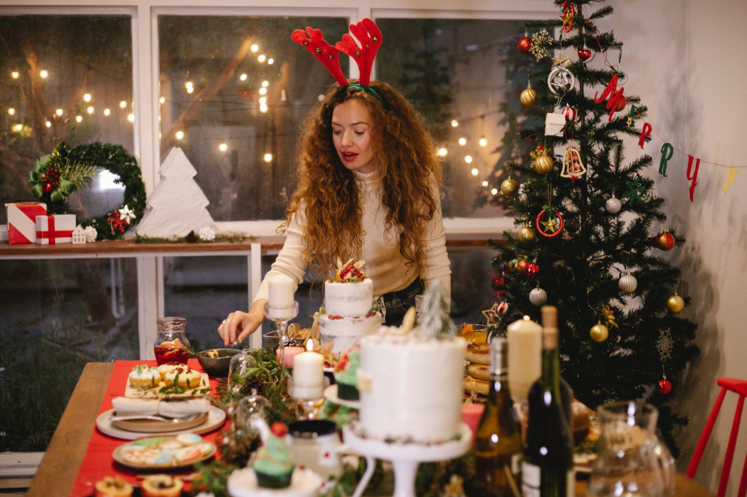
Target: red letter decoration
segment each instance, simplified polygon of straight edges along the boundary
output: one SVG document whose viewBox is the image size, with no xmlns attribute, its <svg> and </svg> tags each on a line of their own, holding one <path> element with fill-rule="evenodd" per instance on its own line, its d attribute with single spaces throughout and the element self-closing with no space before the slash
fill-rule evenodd
<svg viewBox="0 0 747 497">
<path fill-rule="evenodd" d="M 691 169 L 693 162 L 693 156 L 688 155 L 689 159 L 688 158 L 687 179 L 691 181 L 691 185 L 689 191 L 690 197 L 690 201 L 693 201 L 694 190 L 697 184 L 697 177 L 699 169 L 700 159 L 698 158 L 696 159 L 695 168 L 693 173 L 691 176 Z"/>
<path fill-rule="evenodd" d="M 643 149 L 644 147 L 645 139 L 651 134 L 652 130 L 652 126 L 648 123 L 644 123 L 639 141 L 639 146 Z"/>
<path fill-rule="evenodd" d="M 617 91 L 617 82 L 618 76 L 614 74 L 601 96 L 597 97 L 597 93 L 595 93 L 595 102 L 600 103 L 609 97 L 606 107 L 610 112 L 608 122 L 611 122 L 612 117 L 617 108 L 620 100 L 624 100 L 623 91 L 624 93 L 624 87 Z"/>
</svg>

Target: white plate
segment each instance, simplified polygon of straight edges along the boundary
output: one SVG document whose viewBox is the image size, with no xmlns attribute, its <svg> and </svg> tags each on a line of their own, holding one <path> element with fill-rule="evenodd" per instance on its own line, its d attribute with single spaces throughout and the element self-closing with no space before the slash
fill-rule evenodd
<svg viewBox="0 0 747 497">
<path fill-rule="evenodd" d="M 256 475 L 252 468 L 245 468 L 236 470 L 232 472 L 227 481 L 227 490 L 232 497 L 313 497 L 318 496 L 324 482 L 322 478 L 312 471 L 308 469 L 301 469 L 296 467 L 292 476 L 290 486 L 284 489 L 273 489 L 259 488 Z"/>
<path fill-rule="evenodd" d="M 131 444 L 124 444 L 116 448 L 112 454 L 113 459 L 118 463 L 126 467 L 137 470 L 151 470 L 155 469 L 166 470 L 174 470 L 183 469 L 191 467 L 195 464 L 202 462 L 213 457 L 217 450 L 216 446 L 211 442 L 207 442 L 211 447 L 210 452 L 201 455 L 192 461 L 181 463 L 175 460 L 170 464 L 165 465 L 145 464 L 133 464 L 124 459 L 123 454 L 125 448 L 131 446 Z M 175 439 L 173 436 L 171 439 Z"/>
<path fill-rule="evenodd" d="M 331 385 L 325 388 L 324 393 L 324 398 L 328 400 L 333 403 L 347 407 L 356 409 L 360 409 L 360 401 L 347 400 L 338 398 L 338 386 L 337 384 Z"/>
<path fill-rule="evenodd" d="M 214 430 L 222 425 L 226 417 L 225 412 L 214 406 L 210 406 L 208 412 L 208 419 L 201 425 L 185 430 L 160 433 L 143 433 L 123 430 L 113 426 L 110 419 L 114 412 L 113 408 L 97 416 L 96 425 L 98 430 L 105 435 L 124 440 L 134 440 L 146 437 L 167 436 L 175 436 L 184 433 L 190 433 L 203 434 Z"/>
</svg>

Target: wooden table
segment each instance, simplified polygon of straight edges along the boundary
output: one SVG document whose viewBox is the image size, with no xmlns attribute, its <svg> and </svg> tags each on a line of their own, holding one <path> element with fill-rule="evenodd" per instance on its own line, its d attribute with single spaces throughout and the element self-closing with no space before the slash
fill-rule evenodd
<svg viewBox="0 0 747 497">
<path fill-rule="evenodd" d="M 45 497 L 52 495 L 69 495 L 85 454 L 106 389 L 114 367 L 114 363 L 87 363 L 41 463 L 27 495 Z M 705 489 L 685 476 L 678 473 L 676 480 L 676 497 L 713 497 Z M 576 495 L 582 497 L 586 496 L 587 482 L 578 481 Z"/>
</svg>

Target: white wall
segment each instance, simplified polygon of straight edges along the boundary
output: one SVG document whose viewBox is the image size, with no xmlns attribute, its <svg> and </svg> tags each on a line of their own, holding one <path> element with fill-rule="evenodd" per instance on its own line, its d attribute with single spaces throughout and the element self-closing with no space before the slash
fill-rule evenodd
<svg viewBox="0 0 747 497">
<path fill-rule="evenodd" d="M 747 93 L 744 89 L 747 78 L 747 31 L 743 25 L 747 16 L 747 3 L 743 0 L 722 0 L 715 2 L 687 0 L 648 1 L 644 0 L 612 0 L 616 13 L 604 27 L 614 29 L 616 36 L 624 42 L 622 68 L 631 76 L 625 87 L 627 93 L 640 95 L 650 108 L 648 122 L 675 146 L 705 160 L 747 167 L 744 150 L 747 143 Z M 669 166 L 667 179 L 657 174 L 662 142 L 655 138 L 644 150 L 653 157 L 656 165 L 648 174 L 656 179 L 658 194 L 666 199 L 667 226 L 686 236 L 687 244 L 666 254 L 684 273 L 682 293 L 693 298 L 692 305 L 682 313 L 699 325 L 697 340 L 702 352 L 684 376 L 675 383 L 678 409 L 690 417 L 690 425 L 679 432 L 678 441 L 683 452 L 678 462 L 679 471 L 685 471 L 719 390 L 715 381 L 720 377 L 747 379 L 747 338 L 744 316 L 746 306 L 747 254 L 747 171 L 742 171 L 726 197 L 720 190 L 726 174 L 722 168 L 701 164 L 694 201 L 690 204 L 686 177 L 687 158 L 676 153 Z M 736 405 L 736 395 L 729 393 L 695 480 L 716 492 Z M 736 495 L 747 448 L 747 427 L 743 427 L 735 455 L 727 495 Z M 627 148 L 628 159 L 642 152 L 633 141 Z"/>
</svg>

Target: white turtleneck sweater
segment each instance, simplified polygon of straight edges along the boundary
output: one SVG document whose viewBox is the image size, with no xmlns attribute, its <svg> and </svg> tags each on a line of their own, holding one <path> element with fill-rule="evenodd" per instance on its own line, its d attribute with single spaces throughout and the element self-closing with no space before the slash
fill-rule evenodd
<svg viewBox="0 0 747 497">
<path fill-rule="evenodd" d="M 398 241 L 391 231 L 387 232 L 385 228 L 386 208 L 381 205 L 380 182 L 375 178 L 376 172 L 364 173 L 354 171 L 360 191 L 359 198 L 362 204 L 363 253 L 356 258 L 366 261 L 365 273 L 373 282 L 375 296 L 404 289 L 412 283 L 417 276 L 415 268 L 405 265 L 406 261 L 400 253 Z M 426 227 L 423 240 L 426 262 L 424 273 L 420 275 L 427 288 L 438 284 L 450 297 L 451 279 L 450 261 L 447 254 L 440 202 L 440 193 L 434 180 L 432 196 L 436 199 L 437 207 L 433 217 Z M 304 214 L 299 209 L 292 218 L 287 230 L 285 243 L 278 256 L 263 281 L 253 301 L 268 298 L 268 277 L 274 275 L 286 275 L 292 279 L 297 287 L 303 280 L 307 265 L 303 256 Z"/>
</svg>

